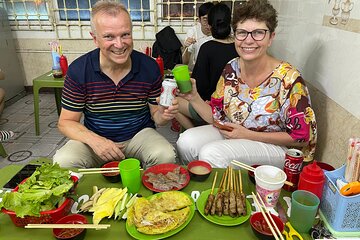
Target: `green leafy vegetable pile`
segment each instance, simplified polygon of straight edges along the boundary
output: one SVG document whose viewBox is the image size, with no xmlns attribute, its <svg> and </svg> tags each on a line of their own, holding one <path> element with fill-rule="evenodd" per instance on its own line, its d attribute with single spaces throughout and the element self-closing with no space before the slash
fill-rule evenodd
<svg viewBox="0 0 360 240">
<path fill-rule="evenodd" d="M 25 183 L 19 185 L 18 192 L 8 192 L 3 196 L 3 200 L 0 204 L 0 209 L 3 207 L 8 210 L 14 211 L 17 217 L 32 216 L 40 216 L 40 211 L 46 211 L 55 209 L 58 203 L 64 198 L 64 194 L 68 193 L 74 184 L 70 175 L 69 170 L 60 168 L 60 166 L 55 163 L 54 165 L 50 164 L 44 164 L 36 169 L 36 171 L 29 177 Z"/>
</svg>

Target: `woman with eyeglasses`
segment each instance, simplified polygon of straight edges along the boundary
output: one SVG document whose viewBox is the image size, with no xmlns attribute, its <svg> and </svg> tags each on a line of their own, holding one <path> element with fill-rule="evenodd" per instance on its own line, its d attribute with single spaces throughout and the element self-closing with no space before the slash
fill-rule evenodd
<svg viewBox="0 0 360 240">
<path fill-rule="evenodd" d="M 226 168 L 233 159 L 248 164 L 272 165 L 282 168 L 284 164 L 285 154 L 288 148 L 300 148 L 304 154 L 304 161 L 311 161 L 314 155 L 316 140 L 316 122 L 310 99 L 309 92 L 301 75 L 297 69 L 287 62 L 275 58 L 267 53 L 267 51 L 275 37 L 275 29 L 277 25 L 277 12 L 267 0 L 250 0 L 237 6 L 234 12 L 232 25 L 235 38 L 235 47 L 239 57 L 232 60 L 225 66 L 215 91 L 212 95 L 210 105 L 203 101 L 197 91 L 195 79 L 193 79 L 193 90 L 188 94 L 178 95 L 189 101 L 200 116 L 210 124 L 189 129 L 180 135 L 177 143 L 177 147 L 180 157 L 184 163 L 197 159 L 208 161 L 215 167 Z"/>
</svg>

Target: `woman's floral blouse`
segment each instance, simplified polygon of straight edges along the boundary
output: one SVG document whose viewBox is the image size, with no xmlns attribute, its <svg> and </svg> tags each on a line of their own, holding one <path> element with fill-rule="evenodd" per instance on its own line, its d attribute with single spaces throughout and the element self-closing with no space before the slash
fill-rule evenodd
<svg viewBox="0 0 360 240">
<path fill-rule="evenodd" d="M 303 79 L 298 71 L 293 66 L 286 62 L 282 62 L 260 85 L 254 88 L 250 88 L 240 77 L 239 59 L 237 58 L 228 63 L 225 67 L 217 85 L 216 91 L 212 95 L 211 104 L 213 112 L 214 118 L 224 121 L 228 121 L 239 124 L 254 131 L 265 132 L 278 132 L 282 131 L 286 132 L 295 140 L 299 142 L 309 142 L 309 144 L 301 149 L 304 154 L 304 161 L 311 161 L 314 156 L 317 135 L 315 115 L 311 106 L 311 102 L 308 90 Z"/>
</svg>

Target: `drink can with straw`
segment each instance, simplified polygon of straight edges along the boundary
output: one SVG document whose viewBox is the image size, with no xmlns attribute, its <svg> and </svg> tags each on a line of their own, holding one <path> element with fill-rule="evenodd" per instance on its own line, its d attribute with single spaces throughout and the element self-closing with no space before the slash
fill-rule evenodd
<svg viewBox="0 0 360 240">
<path fill-rule="evenodd" d="M 293 186 L 285 185 L 282 188 L 288 191 L 295 191 L 297 188 L 298 183 L 300 174 L 302 167 L 303 159 L 304 159 L 302 151 L 295 149 L 288 149 L 285 155 L 284 169 L 283 169 L 287 176 L 287 181 L 293 183 Z"/>
</svg>

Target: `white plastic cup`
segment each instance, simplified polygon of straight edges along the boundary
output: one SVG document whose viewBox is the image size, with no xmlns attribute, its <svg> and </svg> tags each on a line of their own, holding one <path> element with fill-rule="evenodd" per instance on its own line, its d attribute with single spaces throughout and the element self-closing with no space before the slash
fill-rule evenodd
<svg viewBox="0 0 360 240">
<path fill-rule="evenodd" d="M 282 169 L 269 165 L 263 165 L 256 168 L 254 173 L 255 175 L 256 186 L 256 190 L 259 194 L 267 207 L 275 207 L 280 195 L 281 189 L 285 182 L 287 177 L 285 173 Z"/>
</svg>

